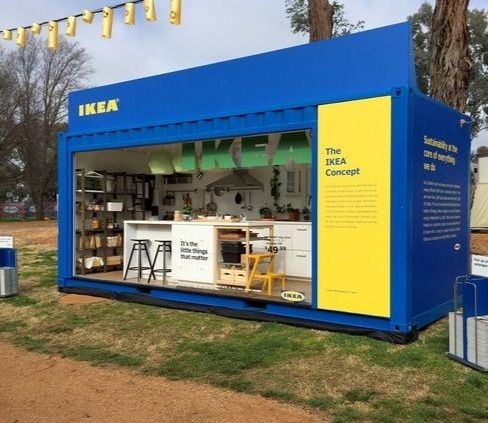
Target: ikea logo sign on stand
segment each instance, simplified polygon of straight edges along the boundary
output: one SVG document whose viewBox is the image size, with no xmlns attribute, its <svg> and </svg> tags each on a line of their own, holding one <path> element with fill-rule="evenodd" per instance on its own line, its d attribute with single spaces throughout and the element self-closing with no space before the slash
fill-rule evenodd
<svg viewBox="0 0 488 423">
<path fill-rule="evenodd" d="M 119 109 L 118 102 L 119 104 L 119 99 L 111 99 L 109 100 L 101 101 L 79 105 L 79 111 L 78 115 L 81 117 L 84 116 L 95 115 L 104 113 L 117 112 Z"/>
</svg>

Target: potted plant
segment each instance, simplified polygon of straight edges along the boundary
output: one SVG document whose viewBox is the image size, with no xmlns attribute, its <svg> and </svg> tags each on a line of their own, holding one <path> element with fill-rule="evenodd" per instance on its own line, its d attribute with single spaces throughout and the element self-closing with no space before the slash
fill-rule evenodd
<svg viewBox="0 0 488 423">
<path fill-rule="evenodd" d="M 302 210 L 302 212 L 303 220 L 308 221 L 310 220 L 310 210 L 306 205 Z"/>
<path fill-rule="evenodd" d="M 288 212 L 289 220 L 292 221 L 298 221 L 299 219 L 299 213 L 300 213 L 299 209 L 293 208 L 290 202 L 286 206 L 286 211 Z"/>
<path fill-rule="evenodd" d="M 193 212 L 193 209 L 191 204 L 185 204 L 182 209 L 183 215 L 183 220 L 190 220 L 191 216 Z"/>
</svg>

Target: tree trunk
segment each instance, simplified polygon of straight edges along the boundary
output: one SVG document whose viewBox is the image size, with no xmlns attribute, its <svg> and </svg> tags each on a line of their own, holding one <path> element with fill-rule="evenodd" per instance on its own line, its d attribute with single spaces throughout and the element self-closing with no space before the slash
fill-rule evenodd
<svg viewBox="0 0 488 423">
<path fill-rule="evenodd" d="M 469 81 L 473 62 L 470 56 L 468 47 L 469 35 L 467 24 L 467 12 L 469 0 L 437 0 L 432 21 L 432 56 L 430 68 L 431 82 L 430 92 L 431 96 L 452 107 L 462 112 L 466 110 L 468 95 Z"/>
<path fill-rule="evenodd" d="M 36 192 L 31 194 L 31 197 L 33 202 L 36 209 L 35 216 L 36 214 L 36 220 L 44 220 L 45 216 L 44 206 L 43 201 L 43 195 Z"/>
<path fill-rule="evenodd" d="M 310 35 L 309 41 L 312 42 L 331 38 L 333 33 L 333 24 L 334 6 L 330 4 L 328 0 L 309 0 L 309 13 Z"/>
</svg>

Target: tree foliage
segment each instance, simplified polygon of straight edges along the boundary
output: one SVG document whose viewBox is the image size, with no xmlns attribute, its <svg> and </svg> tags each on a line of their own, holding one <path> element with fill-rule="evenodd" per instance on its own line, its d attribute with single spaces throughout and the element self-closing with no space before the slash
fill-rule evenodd
<svg viewBox="0 0 488 423">
<path fill-rule="evenodd" d="M 290 21 L 290 25 L 293 33 L 308 34 L 310 33 L 309 7 L 309 0 L 285 0 L 286 13 Z M 362 30 L 364 27 L 364 21 L 360 21 L 353 23 L 349 22 L 345 15 L 345 7 L 340 1 L 334 1 L 331 3 L 334 8 L 332 36 L 339 36 Z"/>
<path fill-rule="evenodd" d="M 23 185 L 29 194 L 36 208 L 37 218 L 44 218 L 43 199 L 55 193 L 57 161 L 57 132 L 66 128 L 68 92 L 81 88 L 84 82 L 91 72 L 88 55 L 78 44 L 62 39 L 59 44 L 59 48 L 54 52 L 49 51 L 42 40 L 31 38 L 26 48 L 16 50 L 6 57 L 0 65 L 8 69 L 8 88 L 12 94 L 10 106 L 11 115 L 3 114 L 3 95 L 0 101 L 0 112 L 4 121 L 0 121 L 0 138 L 5 132 L 9 138 L 9 145 L 6 153 L 9 166 L 8 175 Z M 2 89 L 0 83 L 0 95 Z"/>
<path fill-rule="evenodd" d="M 468 26 L 470 35 L 469 44 L 470 53 L 473 60 L 466 111 L 474 120 L 472 131 L 474 137 L 481 131 L 488 129 L 488 14 L 488 10 L 468 10 Z M 420 89 L 425 93 L 430 94 L 431 33 L 432 27 L 433 7 L 425 1 L 420 7 L 418 11 L 408 18 L 412 24 L 414 45 L 416 61 L 417 81 Z"/>
</svg>

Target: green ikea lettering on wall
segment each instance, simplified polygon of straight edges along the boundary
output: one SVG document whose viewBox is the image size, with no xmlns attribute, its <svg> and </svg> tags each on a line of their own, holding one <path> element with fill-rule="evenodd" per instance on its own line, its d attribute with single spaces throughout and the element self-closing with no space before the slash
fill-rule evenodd
<svg viewBox="0 0 488 423">
<path fill-rule="evenodd" d="M 235 139 L 223 139 L 216 147 L 216 141 L 208 141 L 202 143 L 202 154 L 200 170 L 225 169 L 229 169 L 237 167 L 230 152 L 230 149 Z"/>
<path fill-rule="evenodd" d="M 150 155 L 149 166 L 153 174 L 165 174 L 172 173 L 173 169 L 177 172 L 189 172 L 197 170 L 232 169 L 238 167 L 230 150 L 235 140 L 231 138 L 218 141 L 214 140 L 201 142 L 202 148 L 201 157 L 197 157 L 195 142 L 181 143 L 181 153 L 172 159 L 169 153 L 159 152 Z M 243 137 L 241 144 L 241 152 L 240 167 L 247 168 L 282 165 L 287 165 L 291 160 L 297 164 L 311 164 L 311 148 L 305 132 L 285 133 L 281 135 L 273 158 L 268 149 L 270 136 L 266 135 Z"/>
<path fill-rule="evenodd" d="M 281 135 L 278 147 L 272 163 L 274 166 L 279 165 L 286 165 L 290 159 L 297 164 L 311 164 L 311 149 L 305 132 L 294 132 L 292 133 L 285 133 Z"/>
<path fill-rule="evenodd" d="M 173 160 L 173 166 L 176 172 L 194 171 L 196 168 L 195 143 L 191 142 L 192 143 L 183 143 L 181 146 L 181 155 Z"/>
<path fill-rule="evenodd" d="M 269 157 L 267 152 L 268 140 L 269 137 L 267 136 L 257 136 L 242 138 L 241 155 L 241 167 L 247 168 L 252 167 L 267 166 L 269 163 Z"/>
</svg>

